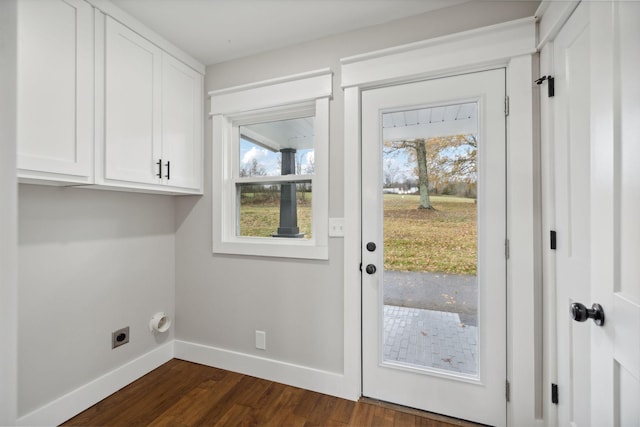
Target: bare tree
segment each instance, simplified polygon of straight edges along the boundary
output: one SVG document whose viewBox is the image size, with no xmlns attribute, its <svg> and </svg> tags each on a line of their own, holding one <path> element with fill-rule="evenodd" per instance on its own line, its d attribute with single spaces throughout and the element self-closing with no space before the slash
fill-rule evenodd
<svg viewBox="0 0 640 427">
<path fill-rule="evenodd" d="M 418 209 L 434 209 L 430 202 L 429 191 L 429 179 L 427 163 L 427 149 L 426 144 L 427 140 L 423 138 L 414 139 L 385 141 L 385 154 L 389 154 L 403 150 L 408 150 L 409 156 L 409 160 L 417 162 L 417 169 L 418 183 L 420 198 Z"/>
<path fill-rule="evenodd" d="M 257 159 L 253 158 L 250 164 L 246 164 L 242 165 L 239 172 L 239 176 L 242 177 L 259 176 L 263 176 L 267 175 L 265 168 L 261 165 L 259 163 Z"/>
<path fill-rule="evenodd" d="M 399 169 L 400 169 L 398 165 L 391 161 L 391 159 L 387 159 L 383 164 L 383 182 L 385 187 L 390 187 L 395 184 L 398 179 Z"/>
<path fill-rule="evenodd" d="M 393 155 L 405 149 L 408 154 L 408 161 L 416 164 L 415 173 L 418 179 L 418 185 L 420 197 L 418 209 L 433 209 L 429 194 L 430 186 L 433 186 L 436 192 L 443 185 L 449 186 L 454 183 L 464 183 L 468 186 L 474 184 L 477 179 L 477 138 L 474 134 L 456 135 L 427 138 L 403 139 L 384 142 L 384 153 Z M 385 171 L 385 183 L 387 179 L 387 171 Z"/>
<path fill-rule="evenodd" d="M 459 135 L 453 136 L 450 144 L 459 147 L 468 148 L 460 151 L 451 159 L 451 175 L 456 177 L 464 181 L 468 182 L 477 180 L 477 151 L 478 145 L 476 136 L 471 134 L 466 135 Z"/>
<path fill-rule="evenodd" d="M 307 163 L 304 168 L 304 173 L 307 174 L 314 174 L 315 172 L 315 156 L 313 155 L 309 156 L 308 154 L 307 159 Z"/>
</svg>

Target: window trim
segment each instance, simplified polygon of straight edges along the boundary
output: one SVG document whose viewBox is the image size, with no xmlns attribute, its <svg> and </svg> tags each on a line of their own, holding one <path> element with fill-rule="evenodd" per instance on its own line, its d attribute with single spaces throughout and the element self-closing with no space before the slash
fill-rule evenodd
<svg viewBox="0 0 640 427">
<path fill-rule="evenodd" d="M 217 91 L 209 92 L 211 100 L 212 139 L 213 253 L 328 260 L 328 181 L 329 159 L 329 101 L 332 94 L 332 73 L 330 68 Z M 299 117 L 315 110 L 314 141 L 315 170 L 313 175 L 298 175 L 288 178 L 268 177 L 270 181 L 311 179 L 313 191 L 312 210 L 312 238 L 300 239 L 236 236 L 237 208 L 236 184 L 247 179 L 239 177 L 238 164 L 238 146 L 239 142 L 238 127 L 244 124 Z M 257 181 L 252 176 L 249 181 Z"/>
</svg>

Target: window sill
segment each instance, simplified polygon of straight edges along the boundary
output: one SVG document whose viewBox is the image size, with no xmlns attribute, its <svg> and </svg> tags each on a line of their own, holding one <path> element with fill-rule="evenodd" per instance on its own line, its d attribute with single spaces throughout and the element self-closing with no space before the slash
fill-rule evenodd
<svg viewBox="0 0 640 427">
<path fill-rule="evenodd" d="M 213 249 L 213 253 L 239 255 L 274 257 L 306 259 L 328 260 L 328 246 L 319 246 L 312 240 L 281 238 L 240 237 L 227 241 L 222 241 L 214 242 Z"/>
</svg>

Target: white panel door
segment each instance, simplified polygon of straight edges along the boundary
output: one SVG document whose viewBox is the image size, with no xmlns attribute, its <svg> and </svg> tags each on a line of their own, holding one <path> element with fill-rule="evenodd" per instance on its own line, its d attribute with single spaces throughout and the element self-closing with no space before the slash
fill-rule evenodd
<svg viewBox="0 0 640 427">
<path fill-rule="evenodd" d="M 202 120 L 203 96 L 202 75 L 168 54 L 162 53 L 162 144 L 163 179 L 167 185 L 184 188 L 200 189 L 202 184 L 202 137 L 203 127 Z"/>
<path fill-rule="evenodd" d="M 91 5 L 81 0 L 32 0 L 18 2 L 18 85 L 17 89 L 18 107 L 18 167 L 20 177 L 35 178 L 41 177 L 61 181 L 88 183 L 92 174 L 93 118 L 93 14 Z M 43 175 L 37 172 L 50 173 Z"/>
<path fill-rule="evenodd" d="M 162 58 L 160 49 L 136 33 L 107 16 L 106 21 L 105 74 L 105 120 L 104 173 L 106 179 L 151 184 L 161 182 L 160 164 L 161 154 L 161 86 Z"/>
<path fill-rule="evenodd" d="M 505 69 L 493 70 L 363 91 L 362 96 L 362 321 L 363 395 L 407 406 L 496 426 L 506 425 L 506 273 L 505 242 L 506 236 Z M 446 247 L 428 248 L 428 237 L 418 243 L 417 234 L 433 230 L 444 227 L 448 236 L 440 240 Z M 466 257 L 440 268 L 439 257 L 445 260 L 467 251 L 473 252 L 471 261 Z M 393 293 L 424 292 L 421 305 L 416 304 L 417 296 L 398 300 Z M 418 195 L 418 187 L 429 187 L 434 209 L 428 209 L 423 191 Z M 446 185 L 437 183 L 439 174 L 452 176 L 454 168 L 458 173 Z M 426 170 L 421 165 L 421 146 L 428 150 Z M 450 191 L 461 191 L 458 197 L 435 196 Z M 443 273 L 439 268 L 464 270 L 462 274 Z M 421 170 L 429 175 L 430 185 L 419 177 Z M 387 239 L 393 230 L 399 236 L 394 243 Z M 392 251 L 408 249 L 403 255 L 394 255 Z M 464 237 L 468 232 L 472 236 L 470 244 Z M 430 305 L 443 299 L 438 307 Z M 462 210 L 449 211 L 454 205 Z M 414 205 L 405 207 L 409 199 Z"/>
<path fill-rule="evenodd" d="M 554 41 L 556 95 L 554 101 L 554 137 L 557 244 L 557 284 L 559 425 L 592 426 L 640 426 L 640 239 L 640 169 L 637 164 L 640 153 L 639 135 L 640 89 L 637 74 L 640 64 L 640 32 L 637 23 L 640 18 L 640 2 L 584 2 L 579 5 Z M 588 317 L 596 316 L 593 303 L 600 304 L 604 313 L 603 321 L 586 318 L 583 323 L 574 321 L 575 311 L 569 312 L 571 305 L 579 302 L 592 311 Z"/>
<path fill-rule="evenodd" d="M 637 76 L 640 65 L 640 2 L 616 2 L 589 2 L 591 26 L 591 147 L 592 174 L 591 179 L 591 257 L 592 301 L 603 305 L 606 317 L 604 326 L 585 325 L 591 332 L 591 426 L 640 426 L 640 171 L 640 81 Z"/>
<path fill-rule="evenodd" d="M 556 96 L 552 98 L 555 111 L 554 138 L 556 230 L 557 234 L 556 262 L 558 363 L 559 425 L 589 425 L 590 382 L 588 373 L 590 368 L 590 332 L 588 327 L 572 320 L 569 314 L 570 304 L 579 303 L 591 306 L 590 285 L 590 169 L 589 88 L 590 80 L 589 57 L 589 29 L 588 10 L 580 5 L 565 25 L 554 43 L 554 55 Z"/>
</svg>

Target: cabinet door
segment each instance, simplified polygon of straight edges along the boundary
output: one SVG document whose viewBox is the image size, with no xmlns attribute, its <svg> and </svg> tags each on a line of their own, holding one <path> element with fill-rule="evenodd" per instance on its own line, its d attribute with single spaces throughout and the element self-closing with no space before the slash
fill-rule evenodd
<svg viewBox="0 0 640 427">
<path fill-rule="evenodd" d="M 18 173 L 21 178 L 87 183 L 92 180 L 93 114 L 93 8 L 83 0 L 32 0 L 18 2 L 18 81 L 17 94 L 18 136 Z"/>
<path fill-rule="evenodd" d="M 161 98 L 161 49 L 108 16 L 106 20 L 105 53 L 105 76 L 104 173 L 106 179 L 148 184 L 160 183 L 158 163 L 161 155 Z"/>
<path fill-rule="evenodd" d="M 168 54 L 163 53 L 162 98 L 162 157 L 165 169 L 163 172 L 165 184 L 175 187 L 194 189 L 201 189 L 202 183 L 202 128 L 203 90 L 202 75 Z"/>
</svg>

